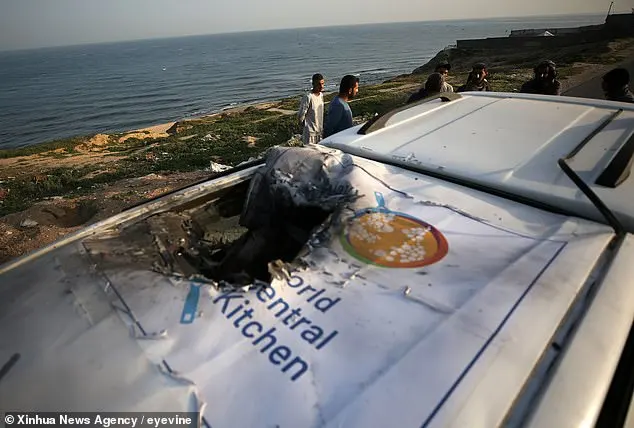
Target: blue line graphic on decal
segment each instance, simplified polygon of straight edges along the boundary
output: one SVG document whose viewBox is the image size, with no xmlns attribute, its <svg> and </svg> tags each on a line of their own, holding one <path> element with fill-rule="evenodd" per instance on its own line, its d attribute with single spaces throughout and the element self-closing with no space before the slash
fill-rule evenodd
<svg viewBox="0 0 634 428">
<path fill-rule="evenodd" d="M 200 285 L 194 284 L 190 284 L 190 289 L 185 301 L 181 317 L 180 324 L 192 324 L 196 316 L 198 304 L 200 293 Z"/>
</svg>

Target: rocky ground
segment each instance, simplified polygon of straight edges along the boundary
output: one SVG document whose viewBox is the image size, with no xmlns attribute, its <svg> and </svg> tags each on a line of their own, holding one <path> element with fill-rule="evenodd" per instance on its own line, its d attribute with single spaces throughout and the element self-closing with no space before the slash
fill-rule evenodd
<svg viewBox="0 0 634 428">
<path fill-rule="evenodd" d="M 233 166 L 260 155 L 270 146 L 296 143 L 296 137 L 301 131 L 294 115 L 299 103 L 298 96 L 277 102 L 237 108 L 221 114 L 112 135 L 101 134 L 67 139 L 21 149 L 0 151 L 0 264 L 48 244 L 73 231 L 117 213 L 130 206 L 213 175 L 219 164 Z M 361 122 L 377 114 L 381 114 L 403 104 L 409 95 L 417 89 L 440 60 L 450 60 L 453 66 L 449 82 L 456 86 L 462 83 L 473 62 L 484 61 L 488 63 L 493 91 L 514 92 L 531 76 L 532 65 L 546 57 L 558 62 L 565 91 L 599 75 L 617 64 L 634 58 L 634 39 L 623 40 L 583 45 L 549 52 L 544 50 L 532 52 L 500 52 L 444 50 L 428 63 L 409 75 L 401 76 L 379 85 L 361 86 L 358 98 L 351 103 L 356 122 Z M 330 100 L 334 94 L 328 94 L 325 101 Z"/>
<path fill-rule="evenodd" d="M 91 223 L 99 221 L 116 214 L 131 206 L 205 178 L 210 174 L 204 171 L 195 171 L 184 173 L 175 173 L 164 176 L 156 174 L 150 174 L 143 177 L 120 180 L 110 184 L 105 184 L 95 193 L 74 197 L 54 196 L 37 202 L 24 210 L 4 216 L 0 220 L 0 264 L 50 243 Z"/>
</svg>

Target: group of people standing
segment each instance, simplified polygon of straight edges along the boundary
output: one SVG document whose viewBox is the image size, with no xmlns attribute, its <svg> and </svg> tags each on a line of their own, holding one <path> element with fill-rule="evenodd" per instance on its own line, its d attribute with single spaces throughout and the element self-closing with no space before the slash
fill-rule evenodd
<svg viewBox="0 0 634 428">
<path fill-rule="evenodd" d="M 348 102 L 357 95 L 359 86 L 359 78 L 353 75 L 346 75 L 341 80 L 338 93 L 329 104 L 325 124 L 324 120 L 324 106 L 323 93 L 325 82 L 323 75 L 315 73 L 312 77 L 312 90 L 302 97 L 298 113 L 298 118 L 303 127 L 302 140 L 304 144 L 318 144 L 322 139 L 353 126 L 353 115 Z M 534 68 L 534 77 L 521 86 L 520 92 L 530 94 L 555 95 L 561 95 L 561 84 L 557 77 L 556 63 L 545 59 Z M 623 68 L 616 68 L 606 73 L 602 78 L 602 87 L 606 100 L 634 103 L 634 96 L 629 88 L 630 80 L 629 72 Z M 445 81 L 452 67 L 448 62 L 437 65 L 434 72 L 428 78 L 424 86 L 418 91 L 410 96 L 406 103 L 413 103 L 444 92 L 454 92 L 454 87 Z M 478 63 L 473 65 L 465 84 L 457 88 L 456 92 L 485 91 L 491 91 L 491 87 L 487 79 L 488 73 L 486 64 Z"/>
<path fill-rule="evenodd" d="M 474 64 L 465 84 L 459 87 L 455 90 L 450 84 L 445 81 L 451 69 L 450 63 L 441 63 L 436 66 L 434 73 L 431 74 L 424 85 L 420 90 L 410 96 L 407 103 L 416 102 L 440 93 L 447 92 L 487 91 L 491 91 L 490 85 L 487 79 L 488 73 L 486 64 L 482 63 L 478 63 Z"/>
<path fill-rule="evenodd" d="M 546 60 L 541 62 L 533 69 L 534 75 L 532 79 L 526 82 L 521 86 L 520 93 L 548 95 L 561 95 L 561 82 L 557 79 L 558 75 L 556 65 L 552 60 Z M 605 74 L 602 78 L 602 89 L 607 100 L 634 103 L 634 96 L 629 88 L 630 80 L 629 72 L 623 68 L 616 68 Z M 434 72 L 428 78 L 424 86 L 417 92 L 410 96 L 408 103 L 414 102 L 445 92 L 454 92 L 453 87 L 445 81 L 451 69 L 451 65 L 447 63 L 441 63 L 436 67 Z M 491 87 L 487 79 L 488 73 L 486 64 L 482 63 L 474 64 L 465 84 L 459 87 L 455 92 L 482 91 L 491 91 Z"/>
</svg>

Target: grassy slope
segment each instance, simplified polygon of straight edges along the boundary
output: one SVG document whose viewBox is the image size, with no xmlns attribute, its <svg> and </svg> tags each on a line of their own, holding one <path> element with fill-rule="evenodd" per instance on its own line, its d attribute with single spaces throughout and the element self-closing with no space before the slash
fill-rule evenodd
<svg viewBox="0 0 634 428">
<path fill-rule="evenodd" d="M 45 172 L 45 180 L 36 180 L 27 174 L 0 184 L 0 188 L 9 189 L 8 193 L 0 203 L 0 216 L 22 210 L 42 198 L 53 196 L 75 196 L 94 193 L 104 184 L 124 178 L 138 177 L 152 173 L 165 173 L 199 170 L 209 166 L 210 161 L 230 165 L 234 165 L 259 155 L 270 146 L 287 143 L 292 136 L 301 132 L 294 116 L 250 107 L 240 113 L 230 113 L 183 122 L 177 134 L 153 140 L 130 139 L 120 144 L 117 138 L 111 138 L 111 143 L 103 152 L 104 157 L 110 155 L 126 156 L 123 160 L 106 165 L 96 164 L 75 168 L 66 167 L 43 171 L 33 171 L 33 175 Z M 448 60 L 453 64 L 451 83 L 458 86 L 474 61 L 488 62 L 493 90 L 503 92 L 517 91 L 521 84 L 530 77 L 532 65 L 544 58 L 550 58 L 558 63 L 562 80 L 585 69 L 579 64 L 609 64 L 624 60 L 622 52 L 624 48 L 634 46 L 634 39 L 629 39 L 616 42 L 584 45 L 550 51 L 545 50 L 516 52 L 461 51 L 454 49 L 440 52 L 434 59 L 411 75 L 401 76 L 379 85 L 361 86 L 358 98 L 350 104 L 357 121 L 364 120 L 376 114 L 381 114 L 401 105 L 415 89 L 410 85 L 421 84 L 439 60 Z M 78 155 L 74 148 L 88 138 L 77 137 L 19 149 L 0 151 L 0 159 L 37 154 L 54 157 Z M 293 111 L 298 108 L 299 96 L 279 101 L 274 108 Z M 248 144 L 247 136 L 257 138 L 255 144 Z M 333 98 L 331 94 L 326 96 L 326 102 Z"/>
</svg>

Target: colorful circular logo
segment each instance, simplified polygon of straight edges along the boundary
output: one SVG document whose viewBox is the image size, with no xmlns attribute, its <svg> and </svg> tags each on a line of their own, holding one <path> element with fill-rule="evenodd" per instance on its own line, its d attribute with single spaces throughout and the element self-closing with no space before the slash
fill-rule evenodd
<svg viewBox="0 0 634 428">
<path fill-rule="evenodd" d="M 448 252 L 448 243 L 443 234 L 430 224 L 406 214 L 392 211 L 386 208 L 381 193 L 375 193 L 379 206 L 357 212 L 350 221 L 341 239 L 344 249 L 353 256 L 363 262 L 389 268 L 417 268 L 433 264 L 445 257 Z"/>
</svg>

